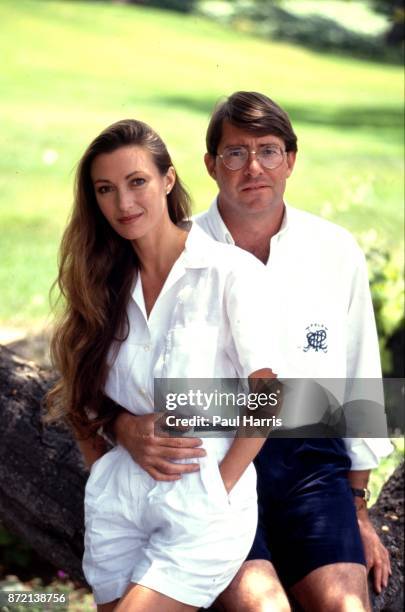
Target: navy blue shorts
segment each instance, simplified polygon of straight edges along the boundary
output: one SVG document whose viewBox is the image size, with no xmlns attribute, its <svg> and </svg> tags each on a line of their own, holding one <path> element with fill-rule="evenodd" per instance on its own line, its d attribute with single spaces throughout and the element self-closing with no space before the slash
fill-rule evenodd
<svg viewBox="0 0 405 612">
<path fill-rule="evenodd" d="M 255 461 L 258 479 L 259 521 L 256 537 L 247 559 L 266 559 L 273 563 L 280 578 L 285 587 L 290 587 L 317 568 L 331 563 L 346 562 L 366 564 L 351 490 L 346 476 L 351 464 L 341 439 L 274 439 L 267 440 Z"/>
</svg>

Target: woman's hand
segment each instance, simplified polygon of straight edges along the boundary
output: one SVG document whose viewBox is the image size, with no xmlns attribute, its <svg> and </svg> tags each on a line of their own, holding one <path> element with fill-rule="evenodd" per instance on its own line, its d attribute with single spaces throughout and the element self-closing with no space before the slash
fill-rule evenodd
<svg viewBox="0 0 405 612">
<path fill-rule="evenodd" d="M 136 416 L 124 410 L 117 417 L 114 424 L 114 434 L 119 444 L 125 448 L 136 462 L 153 478 L 158 481 L 172 481 L 179 480 L 183 474 L 199 471 L 199 463 L 174 463 L 179 460 L 206 456 L 205 450 L 199 447 L 203 444 L 201 439 L 188 437 L 178 438 L 155 435 L 155 426 L 161 415 L 156 413 Z"/>
</svg>

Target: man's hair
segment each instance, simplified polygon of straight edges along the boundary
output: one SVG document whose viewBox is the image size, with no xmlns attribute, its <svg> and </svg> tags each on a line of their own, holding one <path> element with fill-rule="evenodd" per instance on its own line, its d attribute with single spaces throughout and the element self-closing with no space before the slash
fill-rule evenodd
<svg viewBox="0 0 405 612">
<path fill-rule="evenodd" d="M 223 122 L 226 121 L 238 128 L 259 136 L 271 134 L 280 138 L 285 142 L 286 151 L 297 151 L 297 138 L 293 130 L 288 114 L 278 105 L 265 95 L 255 92 L 237 91 L 226 99 L 217 103 L 215 107 L 207 130 L 206 139 L 207 150 L 210 155 L 215 156 L 222 136 Z"/>
</svg>

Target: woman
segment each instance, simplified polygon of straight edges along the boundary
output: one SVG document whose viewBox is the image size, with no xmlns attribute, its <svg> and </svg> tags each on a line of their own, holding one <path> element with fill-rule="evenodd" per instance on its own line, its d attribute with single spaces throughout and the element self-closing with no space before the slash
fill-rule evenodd
<svg viewBox="0 0 405 612">
<path fill-rule="evenodd" d="M 266 294 L 260 295 L 260 287 L 265 287 L 265 268 L 255 258 L 236 248 L 214 242 L 196 226 L 189 223 L 189 198 L 177 175 L 163 141 L 150 127 L 140 121 L 128 120 L 112 124 L 91 143 L 78 166 L 73 214 L 62 241 L 58 283 L 66 305 L 52 341 L 52 354 L 62 377 L 48 397 L 53 414 L 64 415 L 73 426 L 88 462 L 94 463 L 86 488 L 85 502 L 86 526 L 84 566 L 85 575 L 93 589 L 99 612 L 134 610 L 153 612 L 191 611 L 211 604 L 233 578 L 249 550 L 254 536 L 257 517 L 254 467 L 250 464 L 262 445 L 263 438 L 205 438 L 204 445 L 207 454 L 199 462 L 199 470 L 173 482 L 155 482 L 119 445 L 106 454 L 91 440 L 103 419 L 93 420 L 104 394 L 136 414 L 153 413 L 153 378 L 275 377 L 270 368 Z"/>
</svg>

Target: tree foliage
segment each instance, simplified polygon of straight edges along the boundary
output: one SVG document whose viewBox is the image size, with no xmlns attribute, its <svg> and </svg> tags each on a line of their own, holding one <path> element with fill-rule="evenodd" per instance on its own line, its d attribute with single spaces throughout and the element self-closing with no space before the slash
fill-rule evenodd
<svg viewBox="0 0 405 612">
<path fill-rule="evenodd" d="M 152 7 L 166 9 L 184 13 L 188 13 L 192 12 L 195 8 L 198 0 L 126 0 L 126 3 L 130 4 L 134 4 L 141 5 L 147 7 Z"/>
</svg>

